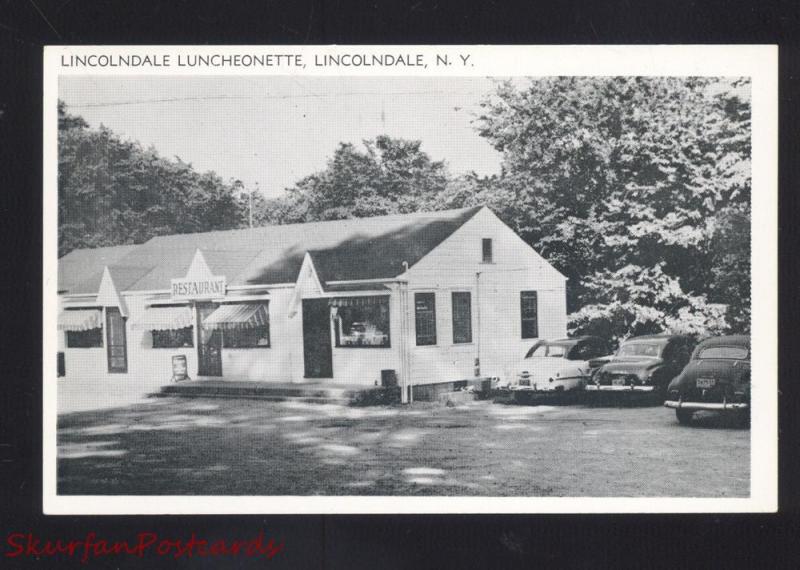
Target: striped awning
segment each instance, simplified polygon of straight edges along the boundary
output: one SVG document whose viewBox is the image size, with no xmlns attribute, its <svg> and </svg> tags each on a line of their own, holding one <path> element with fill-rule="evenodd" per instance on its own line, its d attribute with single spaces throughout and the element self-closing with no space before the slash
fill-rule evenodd
<svg viewBox="0 0 800 570">
<path fill-rule="evenodd" d="M 389 295 L 382 295 L 380 296 L 366 296 L 344 297 L 337 297 L 329 299 L 329 305 L 332 307 L 347 307 L 362 306 L 384 304 L 388 304 L 389 299 Z"/>
<path fill-rule="evenodd" d="M 158 307 L 156 306 L 147 308 L 142 317 L 134 322 L 132 326 L 137 329 L 154 331 L 182 329 L 193 326 L 193 315 L 190 306 L 168 306 Z"/>
<path fill-rule="evenodd" d="M 101 328 L 102 324 L 102 311 L 98 309 L 83 309 L 81 310 L 66 310 L 61 313 L 58 319 L 58 329 L 64 331 L 84 331 Z"/>
<path fill-rule="evenodd" d="M 222 305 L 206 318 L 203 325 L 210 328 L 225 328 L 229 329 L 242 328 L 249 328 L 266 325 L 268 322 L 268 317 L 267 306 L 262 303 L 249 303 L 247 304 L 228 304 Z"/>
</svg>

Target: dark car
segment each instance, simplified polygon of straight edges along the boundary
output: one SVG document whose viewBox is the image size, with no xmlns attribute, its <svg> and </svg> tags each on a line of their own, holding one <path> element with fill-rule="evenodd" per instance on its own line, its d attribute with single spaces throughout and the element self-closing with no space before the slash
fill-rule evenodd
<svg viewBox="0 0 800 570">
<path fill-rule="evenodd" d="M 695 411 L 702 410 L 710 410 L 735 414 L 744 419 L 749 417 L 750 401 L 750 336 L 722 336 L 707 339 L 699 344 L 692 355 L 691 361 L 679 375 L 668 385 L 666 407 L 675 409 L 678 421 L 683 424 L 689 424 Z"/>
<path fill-rule="evenodd" d="M 586 390 L 628 393 L 649 393 L 663 401 L 670 381 L 678 375 L 690 359 L 695 343 L 692 337 L 679 335 L 649 335 L 630 338 L 623 342 L 614 357 L 594 374 L 590 383 L 586 385 Z"/>
</svg>

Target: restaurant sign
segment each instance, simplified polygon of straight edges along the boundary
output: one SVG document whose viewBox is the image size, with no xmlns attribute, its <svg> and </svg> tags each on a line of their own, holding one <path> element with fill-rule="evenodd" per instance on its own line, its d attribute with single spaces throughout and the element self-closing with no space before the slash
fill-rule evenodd
<svg viewBox="0 0 800 570">
<path fill-rule="evenodd" d="M 215 298 L 224 297 L 226 293 L 226 276 L 212 276 L 204 279 L 181 278 L 171 279 L 171 297 L 176 300 L 210 299 Z"/>
</svg>

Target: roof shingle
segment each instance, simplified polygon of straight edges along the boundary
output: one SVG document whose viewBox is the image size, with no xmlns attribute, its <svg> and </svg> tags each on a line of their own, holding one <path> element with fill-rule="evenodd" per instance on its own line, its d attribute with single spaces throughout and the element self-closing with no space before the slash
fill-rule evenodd
<svg viewBox="0 0 800 570">
<path fill-rule="evenodd" d="M 130 249 L 122 256 L 109 262 L 93 260 L 93 266 L 99 266 L 99 275 L 80 280 L 81 273 L 73 274 L 72 265 L 63 268 L 70 293 L 92 293 L 97 291 L 104 266 L 108 265 L 119 291 L 136 291 L 169 289 L 171 279 L 185 275 L 197 249 L 201 250 L 212 273 L 227 276 L 228 285 L 266 285 L 295 282 L 306 252 L 310 252 L 322 282 L 391 278 L 403 273 L 403 261 L 412 266 L 481 210 L 481 206 L 462 209 L 298 224 L 269 226 L 249 229 L 173 235 L 156 237 L 138 246 L 122 246 Z"/>
</svg>

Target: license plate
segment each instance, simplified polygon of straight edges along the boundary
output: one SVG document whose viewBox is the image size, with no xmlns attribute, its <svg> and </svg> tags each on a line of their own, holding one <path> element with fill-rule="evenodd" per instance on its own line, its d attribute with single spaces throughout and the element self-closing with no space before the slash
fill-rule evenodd
<svg viewBox="0 0 800 570">
<path fill-rule="evenodd" d="M 613 378 L 612 381 L 612 385 L 615 386 L 624 386 L 625 384 L 625 379 L 623 378 Z"/>
<path fill-rule="evenodd" d="M 715 384 L 715 379 L 711 378 L 698 378 L 696 382 L 697 388 L 712 388 Z"/>
</svg>

